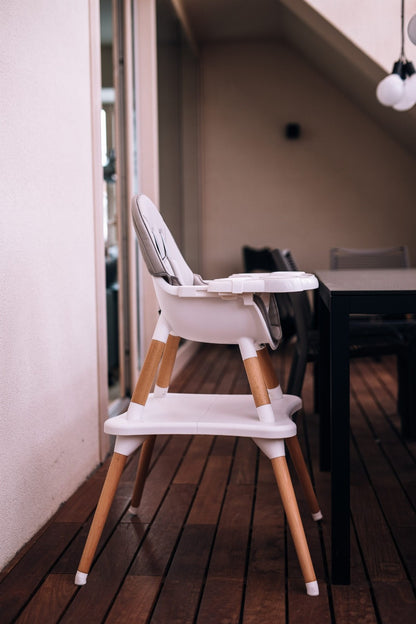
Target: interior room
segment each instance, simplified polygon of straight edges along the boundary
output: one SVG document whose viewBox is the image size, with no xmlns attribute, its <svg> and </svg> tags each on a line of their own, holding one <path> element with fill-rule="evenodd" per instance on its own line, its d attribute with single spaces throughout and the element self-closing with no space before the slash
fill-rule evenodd
<svg viewBox="0 0 416 624">
<path fill-rule="evenodd" d="M 286 622 L 412 622 L 416 616 L 415 503 L 416 442 L 415 367 L 416 212 L 414 198 L 416 155 L 416 23 L 416 0 L 354 0 L 77 0 L 67 3 L 25 1 L 1 4 L 1 65 L 3 224 L 1 230 L 1 276 L 5 294 L 0 303 L 0 431 L 6 445 L 0 459 L 0 613 L 4 622 Z M 164 312 L 152 275 L 132 220 L 132 197 L 143 194 L 154 202 L 192 272 L 194 284 L 181 282 L 182 272 L 163 275 L 171 288 L 194 288 L 198 296 L 255 302 L 271 336 L 271 361 L 284 394 L 298 396 L 303 406 L 289 415 L 296 426 L 307 471 L 323 513 L 323 521 L 311 519 L 294 457 L 288 454 L 288 465 L 319 587 L 319 596 L 308 595 L 290 515 L 276 488 L 275 467 L 247 436 L 159 434 L 144 473 L 148 474 L 139 512 L 129 512 L 146 446 L 129 453 L 85 588 L 73 583 L 114 449 L 117 456 L 120 435 L 103 432 L 134 404 Z M 167 383 L 170 393 L 253 396 L 257 410 L 259 400 L 245 362 L 253 356 L 243 340 L 208 342 L 177 333 L 172 325 L 169 336 L 178 336 L 176 360 Z M 333 285 L 332 249 L 381 251 L 404 249 L 405 262 L 391 269 L 357 301 L 363 286 L 342 286 L 348 302 L 336 318 L 333 304 L 341 286 Z M 315 349 L 305 350 L 300 382 L 293 385 L 295 360 L 300 358 L 299 291 L 311 315 Z M 283 298 L 261 273 L 289 271 Z M 283 334 L 273 344 L 271 300 L 277 302 Z M 246 248 L 265 253 L 271 265 L 248 266 Z M 388 344 L 374 345 L 380 323 L 391 320 Z M 392 104 L 384 103 L 387 80 L 402 90 Z M 286 268 L 273 264 L 278 250 L 291 252 Z M 215 280 L 248 273 L 220 289 Z M 357 340 L 352 323 L 372 322 L 371 331 L 360 326 Z M 383 293 L 381 309 L 370 296 Z"/>
</svg>

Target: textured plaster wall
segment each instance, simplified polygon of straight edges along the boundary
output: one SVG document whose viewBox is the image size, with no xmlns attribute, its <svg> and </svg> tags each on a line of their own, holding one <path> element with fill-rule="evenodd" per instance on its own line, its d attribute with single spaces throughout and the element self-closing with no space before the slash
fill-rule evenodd
<svg viewBox="0 0 416 624">
<path fill-rule="evenodd" d="M 242 269 L 241 247 L 245 244 L 255 246 L 290 247 L 303 270 L 313 270 L 328 267 L 330 246 L 379 247 L 404 243 L 409 245 L 412 263 L 416 264 L 416 213 L 414 209 L 414 183 L 415 159 L 381 129 L 368 115 L 364 114 L 291 47 L 283 43 L 253 43 L 244 43 L 204 45 L 202 57 L 202 95 L 201 102 L 203 275 L 212 278 Z M 288 141 L 284 135 L 284 127 L 287 122 L 298 122 L 303 129 L 300 140 Z"/>
<path fill-rule="evenodd" d="M 96 319 L 92 177 L 88 1 L 59 2 L 22 0 L 2 3 L 0 25 L 0 62 L 2 133 L 1 141 L 0 314 L 0 435 L 2 446 L 0 458 L 0 569 L 72 493 L 98 462 L 98 421 Z"/>
</svg>

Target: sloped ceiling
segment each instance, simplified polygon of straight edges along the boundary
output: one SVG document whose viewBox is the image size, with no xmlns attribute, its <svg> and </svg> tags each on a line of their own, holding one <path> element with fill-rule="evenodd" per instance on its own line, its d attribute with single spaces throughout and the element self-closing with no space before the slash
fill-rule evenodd
<svg viewBox="0 0 416 624">
<path fill-rule="evenodd" d="M 407 112 L 398 112 L 380 105 L 375 97 L 375 90 L 378 82 L 385 76 L 385 72 L 339 31 L 302 0 L 171 0 L 179 9 L 197 45 L 216 41 L 220 42 L 238 40 L 283 38 L 301 53 L 321 72 L 376 122 L 380 124 L 390 135 L 416 156 L 416 107 Z"/>
</svg>

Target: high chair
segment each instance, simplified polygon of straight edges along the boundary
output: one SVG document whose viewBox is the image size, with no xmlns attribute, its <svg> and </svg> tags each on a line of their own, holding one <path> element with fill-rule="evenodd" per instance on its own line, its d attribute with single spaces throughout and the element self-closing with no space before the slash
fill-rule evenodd
<svg viewBox="0 0 416 624">
<path fill-rule="evenodd" d="M 130 512 L 137 514 L 156 434 L 189 434 L 251 437 L 271 461 L 306 586 L 308 595 L 318 595 L 319 590 L 285 457 L 285 443 L 288 448 L 306 496 L 313 518 L 318 521 L 322 516 L 300 448 L 292 415 L 301 408 L 301 399 L 295 396 L 283 394 L 266 348 L 276 349 L 281 337 L 279 316 L 274 297 L 269 293 L 301 291 L 318 287 L 316 277 L 302 272 L 281 272 L 262 274 L 238 274 L 226 278 L 205 281 L 188 267 L 162 217 L 150 199 L 143 195 L 132 198 L 132 216 L 141 251 L 152 276 L 160 310 L 153 337 L 127 412 L 106 421 L 104 428 L 106 433 L 116 436 L 114 452 L 75 579 L 77 585 L 85 584 L 107 516 L 128 456 L 142 445 Z M 200 342 L 238 345 L 252 394 L 239 395 L 173 394 L 168 389 L 180 338 Z"/>
</svg>

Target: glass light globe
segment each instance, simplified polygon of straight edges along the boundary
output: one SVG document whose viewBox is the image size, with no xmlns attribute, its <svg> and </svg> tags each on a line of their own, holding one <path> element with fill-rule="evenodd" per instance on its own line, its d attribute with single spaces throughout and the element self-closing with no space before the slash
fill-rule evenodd
<svg viewBox="0 0 416 624">
<path fill-rule="evenodd" d="M 387 106 L 393 106 L 402 99 L 404 88 L 404 82 L 398 74 L 392 73 L 383 79 L 377 86 L 376 93 L 377 98 L 382 105 Z"/>
<path fill-rule="evenodd" d="M 410 41 L 414 44 L 416 44 L 416 15 L 413 15 L 408 24 L 408 34 Z"/>
<path fill-rule="evenodd" d="M 410 76 L 406 78 L 405 85 L 405 90 L 407 95 L 412 98 L 416 101 L 416 73 L 415 73 Z"/>
<path fill-rule="evenodd" d="M 416 98 L 411 95 L 408 91 L 407 86 L 408 88 L 408 78 L 404 82 L 403 94 L 399 101 L 392 107 L 398 111 L 405 111 L 410 110 L 414 106 L 416 102 Z"/>
</svg>

